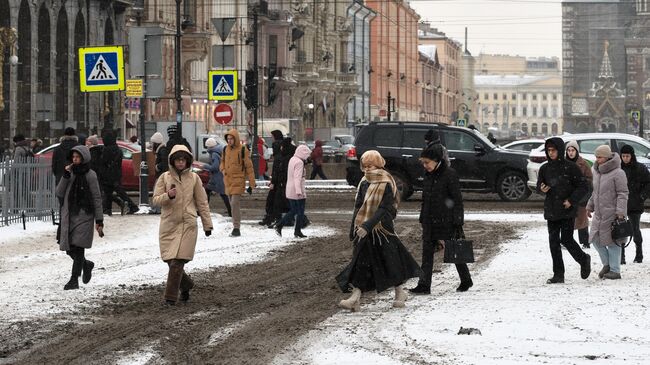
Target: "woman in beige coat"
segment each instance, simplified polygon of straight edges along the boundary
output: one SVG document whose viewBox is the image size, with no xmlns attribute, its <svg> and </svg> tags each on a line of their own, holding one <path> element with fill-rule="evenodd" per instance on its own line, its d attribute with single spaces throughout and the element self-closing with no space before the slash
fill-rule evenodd
<svg viewBox="0 0 650 365">
<path fill-rule="evenodd" d="M 199 176 L 191 171 L 192 155 L 184 145 L 175 145 L 171 151 L 169 158 L 169 170 L 161 175 L 156 182 L 153 198 L 153 205 L 161 207 L 161 215 L 159 231 L 161 259 L 169 265 L 169 272 L 164 297 L 166 305 L 174 305 L 178 299 L 179 289 L 181 293 L 180 300 L 184 302 L 189 301 L 189 291 L 193 288 L 194 284 L 190 277 L 184 271 L 184 265 L 193 259 L 197 237 L 197 215 L 200 215 L 205 235 L 210 236 L 213 226 L 210 215 L 207 197 Z"/>
</svg>

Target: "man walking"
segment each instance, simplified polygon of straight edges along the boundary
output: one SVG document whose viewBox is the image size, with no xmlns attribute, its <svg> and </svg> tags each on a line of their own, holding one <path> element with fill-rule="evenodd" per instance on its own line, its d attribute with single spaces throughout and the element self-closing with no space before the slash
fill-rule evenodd
<svg viewBox="0 0 650 365">
<path fill-rule="evenodd" d="M 108 215 L 112 215 L 112 195 L 115 190 L 118 196 L 128 206 L 129 210 L 126 214 L 133 214 L 139 210 L 138 206 L 129 198 L 121 184 L 122 172 L 122 152 L 116 142 L 115 136 L 112 132 L 108 132 L 103 136 L 104 148 L 102 154 L 102 161 L 101 165 L 104 174 L 103 179 L 100 184 L 104 193 L 104 213 Z"/>
<path fill-rule="evenodd" d="M 228 196 L 230 200 L 232 216 L 233 228 L 231 236 L 235 237 L 240 236 L 241 210 L 240 206 L 241 196 L 245 191 L 252 195 L 252 188 L 256 187 L 254 171 L 249 150 L 241 143 L 239 134 L 236 129 L 232 129 L 225 134 L 227 144 L 222 153 L 220 165 L 220 169 L 224 176 L 225 192 Z M 249 182 L 249 187 L 245 188 L 246 178 Z"/>
<path fill-rule="evenodd" d="M 589 255 L 585 253 L 573 239 L 574 224 L 578 205 L 588 191 L 585 178 L 580 171 L 576 164 L 565 159 L 565 145 L 562 138 L 554 137 L 546 140 L 545 145 L 545 150 L 548 162 L 540 168 L 537 184 L 537 191 L 545 194 L 544 211 L 544 217 L 547 221 L 550 249 L 553 265 L 553 277 L 547 280 L 547 284 L 564 283 L 565 266 L 563 262 L 561 246 L 562 244 L 576 261 L 581 265 L 581 276 L 584 280 L 590 275 L 591 259 Z"/>
<path fill-rule="evenodd" d="M 311 154 L 312 166 L 312 170 L 310 180 L 314 180 L 317 175 L 323 180 L 328 180 L 323 170 L 323 142 L 320 140 L 316 140 L 314 149 Z"/>
</svg>

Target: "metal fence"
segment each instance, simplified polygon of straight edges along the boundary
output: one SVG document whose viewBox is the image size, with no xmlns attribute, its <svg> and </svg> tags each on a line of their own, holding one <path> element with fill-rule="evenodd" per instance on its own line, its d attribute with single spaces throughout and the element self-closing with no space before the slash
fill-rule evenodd
<svg viewBox="0 0 650 365">
<path fill-rule="evenodd" d="M 59 211 L 58 204 L 55 194 L 55 180 L 51 170 L 51 164 L 49 160 L 37 159 L 28 156 L 27 158 L 7 159 L 0 162 L 0 227 L 22 222 L 24 228 L 27 221 L 44 221 L 57 219 Z"/>
</svg>

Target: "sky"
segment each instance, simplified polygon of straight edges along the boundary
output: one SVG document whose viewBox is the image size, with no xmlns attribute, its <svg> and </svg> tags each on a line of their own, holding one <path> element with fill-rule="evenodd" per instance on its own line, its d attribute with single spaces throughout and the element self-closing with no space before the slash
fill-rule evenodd
<svg viewBox="0 0 650 365">
<path fill-rule="evenodd" d="M 468 27 L 468 39 L 469 51 L 475 56 L 481 53 L 517 55 L 534 57 L 541 56 L 551 57 L 555 56 L 561 58 L 561 0 L 411 0 L 410 5 L 421 15 L 421 20 L 430 22 L 432 26 L 444 32 L 453 39 L 464 43 L 464 28 Z"/>
</svg>

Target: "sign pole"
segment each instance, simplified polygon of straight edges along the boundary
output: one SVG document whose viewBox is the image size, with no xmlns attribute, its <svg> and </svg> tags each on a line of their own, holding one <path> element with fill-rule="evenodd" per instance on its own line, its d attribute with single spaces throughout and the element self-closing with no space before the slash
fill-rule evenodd
<svg viewBox="0 0 650 365">
<path fill-rule="evenodd" d="M 644 108 L 639 108 L 639 116 L 640 114 L 639 121 L 639 137 L 644 138 L 644 128 L 645 112 Z"/>
<path fill-rule="evenodd" d="M 251 152 L 255 178 L 259 177 L 258 171 L 259 161 L 259 156 L 257 146 L 258 111 L 259 103 L 259 91 L 258 84 L 259 80 L 258 73 L 258 16 L 257 12 L 258 10 L 257 5 L 254 5 L 253 10 L 253 38 L 254 52 L 253 58 L 254 64 L 253 66 L 255 74 L 255 91 L 258 95 L 255 99 L 255 103 L 253 111 L 253 140 L 251 143 Z"/>
<path fill-rule="evenodd" d="M 146 34 L 144 36 L 144 68 L 143 83 L 142 96 L 140 99 L 140 112 L 139 116 L 141 153 L 140 174 L 140 206 L 148 206 L 149 203 L 148 198 L 148 168 L 146 154 L 145 126 L 147 82 L 147 42 L 148 38 Z"/>
</svg>

